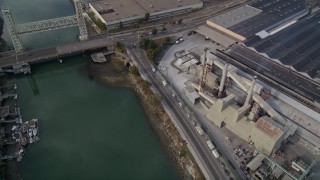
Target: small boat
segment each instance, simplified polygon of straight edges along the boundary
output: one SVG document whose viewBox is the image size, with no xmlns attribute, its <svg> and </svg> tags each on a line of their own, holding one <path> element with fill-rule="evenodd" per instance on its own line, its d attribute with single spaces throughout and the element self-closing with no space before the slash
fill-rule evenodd
<svg viewBox="0 0 320 180">
<path fill-rule="evenodd" d="M 34 139 L 34 143 L 40 141 L 40 138 L 37 136 L 35 136 Z"/>
<path fill-rule="evenodd" d="M 17 161 L 20 162 L 21 161 L 23 157 L 21 156 L 17 156 Z"/>
<path fill-rule="evenodd" d="M 28 133 L 31 138 L 32 135 L 32 129 L 29 129 L 29 133 Z"/>
<path fill-rule="evenodd" d="M 33 128 L 33 136 L 37 135 L 37 128 Z"/>
</svg>

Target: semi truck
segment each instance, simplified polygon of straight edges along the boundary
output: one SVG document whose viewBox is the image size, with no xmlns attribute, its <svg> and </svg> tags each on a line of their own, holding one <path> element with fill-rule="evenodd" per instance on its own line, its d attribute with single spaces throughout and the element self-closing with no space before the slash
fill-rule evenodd
<svg viewBox="0 0 320 180">
<path fill-rule="evenodd" d="M 219 158 L 220 156 L 217 150 L 215 148 L 213 151 L 212 149 L 212 154 L 213 154 L 215 158 Z"/>
<path fill-rule="evenodd" d="M 207 144 L 210 149 L 211 150 L 215 149 L 215 147 L 211 141 L 209 141 L 211 140 L 207 141 Z"/>
</svg>

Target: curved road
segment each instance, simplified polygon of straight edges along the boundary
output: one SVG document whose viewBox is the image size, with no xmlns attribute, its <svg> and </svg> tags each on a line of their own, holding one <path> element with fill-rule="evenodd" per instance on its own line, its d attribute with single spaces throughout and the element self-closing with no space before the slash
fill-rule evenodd
<svg viewBox="0 0 320 180">
<path fill-rule="evenodd" d="M 147 77 L 154 87 L 163 98 L 164 101 L 176 118 L 178 124 L 184 133 L 186 137 L 192 148 L 198 157 L 205 171 L 204 174 L 209 179 L 220 179 L 222 180 L 229 179 L 229 177 L 225 175 L 218 162 L 214 157 L 211 152 L 208 148 L 206 143 L 204 139 L 198 134 L 194 127 L 189 121 L 184 121 L 189 118 L 187 118 L 186 114 L 178 104 L 172 97 L 171 94 L 166 87 L 163 86 L 160 78 L 157 74 L 152 72 L 152 66 L 145 54 L 144 51 L 139 48 L 128 48 L 128 53 L 132 55 L 139 68 L 141 74 Z"/>
</svg>

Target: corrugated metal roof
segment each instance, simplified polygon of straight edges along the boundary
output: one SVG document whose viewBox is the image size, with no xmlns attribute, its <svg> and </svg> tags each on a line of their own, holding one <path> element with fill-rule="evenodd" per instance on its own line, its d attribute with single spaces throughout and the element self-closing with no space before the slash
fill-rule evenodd
<svg viewBox="0 0 320 180">
<path fill-rule="evenodd" d="M 262 40 L 260 37 L 255 36 L 249 39 L 245 42 L 245 46 L 252 47 L 256 50 L 261 53 L 265 53 L 269 57 L 273 59 L 278 59 L 282 64 L 287 65 L 292 67 L 299 72 L 308 74 L 312 78 L 314 78 L 320 74 L 320 12 L 319 12 L 309 18 L 306 18 Z"/>
<path fill-rule="evenodd" d="M 273 27 L 278 24 L 289 20 L 293 18 L 297 15 L 307 11 L 307 7 L 303 0 L 256 0 L 248 5 L 263 11 L 259 14 L 228 28 L 228 29 L 233 31 L 245 37 L 250 37 L 259 32 L 263 30 L 267 30 Z"/>
<path fill-rule="evenodd" d="M 263 160 L 264 160 L 264 156 L 260 154 L 258 154 L 253 160 L 249 162 L 246 166 L 252 170 L 253 171 L 257 170 L 261 165 Z"/>
<path fill-rule="evenodd" d="M 268 136 L 274 139 L 278 139 L 284 132 L 283 127 L 279 124 L 277 123 L 273 120 L 266 116 L 262 116 L 264 117 L 259 118 L 257 122 L 255 123 L 255 127 L 260 130 Z"/>
</svg>

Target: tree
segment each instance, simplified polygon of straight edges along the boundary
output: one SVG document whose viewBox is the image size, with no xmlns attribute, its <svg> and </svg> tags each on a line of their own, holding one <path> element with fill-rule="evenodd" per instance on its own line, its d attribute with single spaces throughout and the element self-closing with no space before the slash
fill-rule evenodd
<svg viewBox="0 0 320 180">
<path fill-rule="evenodd" d="M 168 44 L 171 40 L 171 38 L 170 37 L 166 37 L 165 40 Z"/>
<path fill-rule="evenodd" d="M 133 75 L 138 76 L 140 75 L 138 68 L 134 65 L 130 67 L 129 72 L 129 73 Z"/>
<path fill-rule="evenodd" d="M 123 24 L 120 20 L 119 25 L 119 29 L 122 29 L 123 28 Z"/>
<path fill-rule="evenodd" d="M 153 35 L 157 34 L 158 30 L 155 28 L 152 29 L 152 33 Z"/>
<path fill-rule="evenodd" d="M 141 48 L 146 49 L 149 47 L 150 39 L 148 39 L 144 38 L 140 40 L 140 44 L 139 42 Z"/>
<path fill-rule="evenodd" d="M 150 17 L 150 13 L 146 13 L 145 16 L 145 21 L 149 21 Z"/>
<path fill-rule="evenodd" d="M 124 46 L 121 42 L 117 42 L 116 45 L 116 51 L 121 53 L 125 53 L 124 52 L 125 47 Z"/>
<path fill-rule="evenodd" d="M 156 49 L 159 45 L 152 40 L 150 40 L 148 46 L 149 49 Z"/>
</svg>

